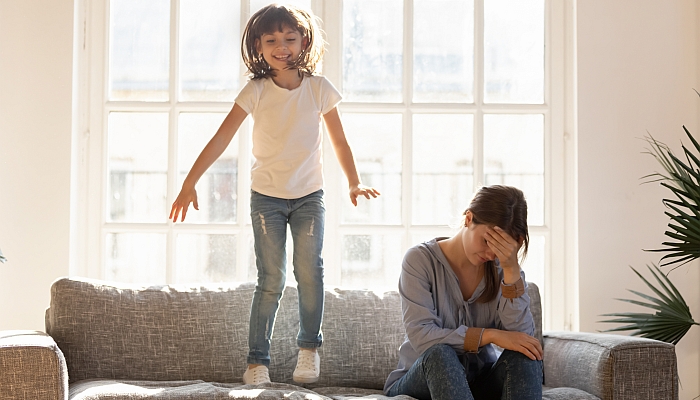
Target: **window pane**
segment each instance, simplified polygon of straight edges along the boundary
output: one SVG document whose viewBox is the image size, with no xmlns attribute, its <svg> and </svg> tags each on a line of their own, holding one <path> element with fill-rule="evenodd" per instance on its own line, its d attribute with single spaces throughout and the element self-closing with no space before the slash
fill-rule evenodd
<svg viewBox="0 0 700 400">
<path fill-rule="evenodd" d="M 540 114 L 532 115 L 510 115 L 488 114 L 484 116 L 484 169 L 486 185 L 501 184 L 518 187 L 524 192 L 528 205 L 528 225 L 544 225 L 544 116 Z"/>
<path fill-rule="evenodd" d="M 180 63 L 180 99 L 184 101 L 233 101 L 239 89 L 240 65 L 240 5 L 239 1 L 221 0 L 180 0 L 180 49 L 179 53 Z"/>
<path fill-rule="evenodd" d="M 170 47 L 169 40 L 170 18 L 169 0 L 111 0 L 110 5 L 110 44 L 109 99 L 114 100 L 164 101 L 169 99 L 169 61 Z"/>
<path fill-rule="evenodd" d="M 363 197 L 358 199 L 358 206 L 354 207 L 345 193 L 341 196 L 343 205 L 342 218 L 342 223 L 401 224 L 401 216 L 402 120 L 402 114 L 365 114 L 343 113 L 343 123 L 348 140 L 352 149 L 358 171 L 363 184 L 377 188 L 383 194 L 379 197 L 368 200 Z M 341 188 L 347 188 L 347 180 L 343 175 Z"/>
<path fill-rule="evenodd" d="M 399 0 L 344 0 L 343 5 L 343 90 L 346 101 L 387 102 L 402 102 L 403 2 Z"/>
<path fill-rule="evenodd" d="M 346 287 L 375 289 L 382 290 L 396 290 L 401 269 L 401 264 L 403 257 L 400 235 L 344 235 L 342 239 L 341 286 Z"/>
<path fill-rule="evenodd" d="M 107 222 L 165 222 L 169 210 L 166 206 L 166 197 L 168 158 L 168 113 L 111 112 L 108 118 L 108 171 L 109 181 L 107 189 Z"/>
<path fill-rule="evenodd" d="M 221 223 L 235 223 L 238 197 L 237 191 L 238 179 L 238 139 L 240 135 L 236 135 L 224 152 L 205 173 L 196 185 L 198 197 L 199 211 L 190 206 L 185 222 L 200 223 L 216 222 Z M 226 113 L 181 113 L 179 117 L 178 144 L 178 193 L 186 176 L 199 154 L 217 130 L 226 116 Z"/>
<path fill-rule="evenodd" d="M 235 235 L 219 234 L 179 234 L 177 238 L 176 259 L 177 264 L 174 275 L 174 283 L 203 282 L 230 282 L 236 280 L 236 251 L 237 241 Z"/>
<path fill-rule="evenodd" d="M 277 1 L 274 3 L 281 4 L 291 4 L 304 9 L 309 10 L 311 9 L 311 0 L 288 0 L 286 1 Z M 250 11 L 251 15 L 263 7 L 271 4 L 271 0 L 250 0 Z"/>
<path fill-rule="evenodd" d="M 439 225 L 448 225 L 458 217 L 468 205 L 473 193 L 473 115 L 457 114 L 414 114 L 413 119 L 413 186 L 412 223 L 420 225 L 428 224 Z"/>
<path fill-rule="evenodd" d="M 131 283 L 165 283 L 165 260 L 166 234 L 136 233 L 112 233 L 106 235 L 106 266 L 103 279 Z"/>
<path fill-rule="evenodd" d="M 544 0 L 490 0 L 484 2 L 484 33 L 485 37 L 484 50 L 484 101 L 488 103 L 516 103 L 539 104 L 544 103 Z"/>
<path fill-rule="evenodd" d="M 414 0 L 414 33 L 413 102 L 473 102 L 474 11 L 473 0 Z"/>
</svg>

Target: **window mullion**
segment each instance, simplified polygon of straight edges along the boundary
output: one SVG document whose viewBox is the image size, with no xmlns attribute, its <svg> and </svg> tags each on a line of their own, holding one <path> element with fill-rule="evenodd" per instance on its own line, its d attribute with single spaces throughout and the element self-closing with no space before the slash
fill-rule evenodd
<svg viewBox="0 0 700 400">
<path fill-rule="evenodd" d="M 84 240 L 82 247 L 86 250 L 86 258 L 78 270 L 89 277 L 102 278 L 103 253 L 105 188 L 106 164 L 105 157 L 106 137 L 103 133 L 106 129 L 104 105 L 106 100 L 108 55 L 109 43 L 109 1 L 106 2 L 86 2 L 87 12 L 92 21 L 87 24 L 87 31 L 84 38 L 89 54 L 89 65 L 86 72 L 91 79 L 87 92 L 89 106 L 86 112 L 89 116 L 86 134 L 84 138 L 87 148 L 87 159 L 81 162 L 80 166 L 88 169 L 83 173 L 86 178 L 84 186 L 81 190 L 87 203 L 84 212 L 84 233 L 78 235 L 78 240 Z"/>
<path fill-rule="evenodd" d="M 485 183 L 483 147 L 484 139 L 483 123 L 484 61 L 484 0 L 474 0 L 474 41 L 474 99 L 476 107 L 474 118 L 474 133 L 473 138 L 474 142 L 473 169 L 473 178 L 474 190 Z"/>
<path fill-rule="evenodd" d="M 168 171 L 167 194 L 168 201 L 165 203 L 168 205 L 172 203 L 177 195 L 178 155 L 178 116 L 176 111 L 179 89 L 179 0 L 170 0 L 170 55 L 169 78 L 169 103 L 168 112 L 169 116 L 168 137 Z M 166 282 L 173 282 L 175 276 L 176 260 L 176 234 L 174 230 L 174 224 L 168 221 L 168 227 L 166 235 Z"/>
<path fill-rule="evenodd" d="M 342 263 L 341 248 L 342 237 L 346 232 L 346 227 L 341 225 L 341 218 L 343 201 L 347 201 L 346 191 L 341 184 L 343 177 L 330 142 L 324 136 L 323 143 L 325 200 L 326 206 L 326 217 L 323 256 L 325 266 L 336 266 L 332 268 L 327 267 L 324 273 L 326 283 L 330 286 L 341 284 L 341 267 Z M 322 74 L 326 76 L 342 94 L 343 90 L 342 71 L 343 33 L 342 0 L 326 0 L 323 5 L 323 9 L 319 11 L 323 24 L 322 28 L 326 33 L 327 46 L 324 54 Z M 342 115 L 349 111 L 348 103 L 342 102 L 339 106 Z M 346 132 L 346 136 L 352 136 L 351 132 Z M 349 139 L 351 147 L 353 142 Z"/>
<path fill-rule="evenodd" d="M 404 105 L 411 105 L 413 101 L 413 32 L 413 0 L 404 0 L 404 9 L 403 50 L 403 101 Z"/>
<path fill-rule="evenodd" d="M 401 201 L 402 209 L 401 214 L 402 224 L 404 228 L 402 243 L 403 248 L 409 248 L 411 239 L 410 230 L 413 221 L 411 221 L 413 205 L 413 166 L 412 114 L 410 106 L 413 102 L 413 35 L 414 31 L 413 26 L 413 0 L 405 0 L 404 5 L 404 30 L 403 34 L 404 42 L 403 46 L 404 50 L 403 69 L 404 74 L 403 85 L 404 100 L 403 103 L 405 108 L 403 113 L 402 140 L 402 192 Z"/>
</svg>

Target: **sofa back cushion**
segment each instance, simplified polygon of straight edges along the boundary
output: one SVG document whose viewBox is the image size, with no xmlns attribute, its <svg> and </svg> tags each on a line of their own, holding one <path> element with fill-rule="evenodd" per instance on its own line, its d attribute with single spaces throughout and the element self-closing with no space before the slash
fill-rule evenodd
<svg viewBox="0 0 700 400">
<path fill-rule="evenodd" d="M 240 382 L 246 366 L 250 304 L 253 296 L 254 283 L 191 287 L 175 285 L 143 287 L 77 278 L 62 278 L 53 283 L 51 290 L 51 304 L 46 314 L 46 329 L 64 353 L 67 362 L 70 382 L 94 378 L 146 380 L 201 380 L 215 382 Z M 320 350 L 322 378 L 313 386 L 338 386 L 381 389 L 387 376 L 398 364 L 398 348 L 404 339 L 405 333 L 401 318 L 400 298 L 397 292 L 378 293 L 367 290 L 348 290 L 330 287 L 326 291 L 323 327 L 324 343 Z M 291 383 L 297 352 L 296 339 L 299 322 L 296 287 L 286 287 L 277 314 L 271 350 L 270 378 L 276 382 Z M 533 315 L 541 337 L 541 312 L 537 287 L 530 284 Z"/>
<path fill-rule="evenodd" d="M 46 314 L 46 328 L 65 355 L 70 382 L 93 378 L 149 380 L 182 380 L 201 379 L 219 382 L 238 381 L 244 370 L 247 351 L 248 316 L 254 285 L 246 284 L 227 287 L 193 287 L 159 286 L 141 287 L 76 278 L 63 278 L 54 282 L 51 289 L 51 302 Z"/>
</svg>

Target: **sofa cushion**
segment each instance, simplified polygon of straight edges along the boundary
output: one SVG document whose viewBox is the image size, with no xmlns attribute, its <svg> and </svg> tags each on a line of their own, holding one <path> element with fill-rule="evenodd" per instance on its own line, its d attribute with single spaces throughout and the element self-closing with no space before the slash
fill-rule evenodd
<svg viewBox="0 0 700 400">
<path fill-rule="evenodd" d="M 271 400 L 275 399 L 306 400 L 416 400 L 410 396 L 402 395 L 390 398 L 383 395 L 382 391 L 378 390 L 342 387 L 319 387 L 312 390 L 288 384 L 280 383 L 261 384 L 257 386 L 232 383 L 217 383 L 200 381 L 140 381 L 118 380 L 85 380 L 73 383 L 70 387 L 70 400 L 131 400 L 135 399 L 168 400 L 209 399 L 208 400 L 252 399 Z M 575 388 L 545 388 L 543 390 L 543 400 L 601 400 L 597 397 Z"/>
<path fill-rule="evenodd" d="M 254 284 L 211 287 L 139 286 L 108 283 L 84 279 L 59 279 L 51 286 L 51 306 L 46 315 L 46 328 L 64 354 L 68 368 L 70 382 L 94 378 L 174 381 L 199 379 L 215 382 L 239 382 L 245 367 L 249 312 Z"/>
<path fill-rule="evenodd" d="M 214 383 L 201 381 L 140 381 L 118 380 L 84 380 L 72 384 L 70 388 L 70 400 L 133 400 L 137 399 L 162 400 L 187 400 L 202 399 L 213 400 L 250 399 L 273 400 L 283 399 L 288 400 L 390 400 L 381 391 L 366 389 L 332 387 L 328 388 L 307 389 L 293 385 L 281 383 L 271 383 L 254 386 L 231 383 Z M 398 396 L 390 399 L 397 400 L 416 400 L 409 396 Z"/>
<path fill-rule="evenodd" d="M 388 374 L 398 366 L 398 349 L 405 337 L 405 331 L 402 321 L 400 298 L 397 292 L 376 293 L 372 291 L 332 289 L 326 292 L 323 326 L 324 344 L 319 350 L 321 358 L 321 375 L 319 381 L 312 386 L 338 386 L 364 388 L 382 390 Z M 295 316 L 298 322 L 298 312 Z"/>
<path fill-rule="evenodd" d="M 65 355 L 71 382 L 88 379 L 124 379 L 150 381 L 204 380 L 210 382 L 240 382 L 246 363 L 250 303 L 255 285 L 251 283 L 196 287 L 172 285 L 143 287 L 84 279 L 64 278 L 53 283 L 51 293 L 51 305 L 46 314 L 46 328 Z M 323 330 L 325 343 L 320 349 L 322 374 L 315 386 L 342 386 L 381 389 L 388 373 L 396 367 L 398 360 L 398 348 L 404 338 L 399 295 L 395 292 L 381 294 L 365 290 L 328 289 L 326 293 Z M 287 287 L 281 300 L 274 329 L 271 351 L 270 377 L 273 381 L 292 384 L 297 352 L 296 340 L 299 320 L 296 287 Z"/>
<path fill-rule="evenodd" d="M 578 389 L 566 387 L 552 388 L 543 387 L 543 394 L 542 399 L 545 400 L 601 400 L 599 397 Z"/>
<path fill-rule="evenodd" d="M 571 332 L 548 332 L 547 347 L 544 359 L 545 381 L 548 386 L 557 387 L 573 386 L 604 399 L 616 399 L 641 398 L 637 393 L 644 393 L 646 398 L 678 398 L 677 368 L 674 347 L 668 343 L 642 338 L 631 338 L 626 336 L 607 334 L 591 334 Z M 625 393 L 633 393 L 633 397 L 625 397 Z M 635 391 L 626 391 L 631 386 Z"/>
<path fill-rule="evenodd" d="M 46 314 L 46 328 L 65 355 L 71 382 L 89 379 L 122 379 L 146 381 L 173 381 L 240 382 L 246 365 L 250 305 L 255 283 L 202 286 L 167 285 L 146 287 L 80 278 L 62 278 L 53 283 L 51 290 L 51 304 Z M 321 358 L 321 379 L 311 387 L 328 386 L 382 390 L 386 377 L 398 364 L 398 349 L 405 337 L 399 296 L 396 291 L 381 293 L 365 290 L 348 290 L 329 287 L 326 291 L 323 327 L 324 343 L 319 350 Z M 293 384 L 292 374 L 296 364 L 297 347 L 296 342 L 299 320 L 296 287 L 286 287 L 277 314 L 271 348 L 270 376 L 273 382 Z M 537 286 L 530 284 L 533 316 L 540 332 L 541 316 Z"/>
<path fill-rule="evenodd" d="M 329 398 L 318 396 L 310 390 L 288 384 L 276 383 L 263 384 L 258 386 L 250 385 L 205 382 L 200 380 L 192 381 L 140 381 L 118 380 L 84 380 L 72 384 L 70 388 L 70 400 L 123 400 L 140 399 L 169 400 L 204 399 L 212 400 L 251 399 L 251 398 L 269 400 L 287 399 L 294 400 L 325 400 Z"/>
</svg>

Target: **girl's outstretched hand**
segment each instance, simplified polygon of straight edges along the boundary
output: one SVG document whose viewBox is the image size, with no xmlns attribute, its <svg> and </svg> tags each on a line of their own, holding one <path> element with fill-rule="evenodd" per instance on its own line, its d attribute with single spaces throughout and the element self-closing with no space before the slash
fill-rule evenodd
<svg viewBox="0 0 700 400">
<path fill-rule="evenodd" d="M 173 204 L 171 210 L 169 217 L 173 222 L 177 222 L 177 219 L 181 211 L 182 214 L 181 221 L 184 221 L 190 203 L 192 203 L 195 210 L 199 210 L 198 206 L 197 195 L 195 188 L 187 189 L 183 187 Z"/>
<path fill-rule="evenodd" d="M 377 189 L 360 184 L 356 185 L 350 187 L 349 191 L 350 199 L 354 206 L 357 206 L 357 196 L 363 196 L 367 199 L 370 199 L 370 197 L 375 198 L 381 194 Z"/>
<path fill-rule="evenodd" d="M 539 341 L 534 337 L 522 332 L 501 330 L 497 329 L 486 329 L 483 334 L 482 339 L 482 344 L 487 344 L 492 343 L 497 345 L 502 348 L 520 352 L 532 360 L 542 360 L 543 356 L 543 350 Z"/>
</svg>

